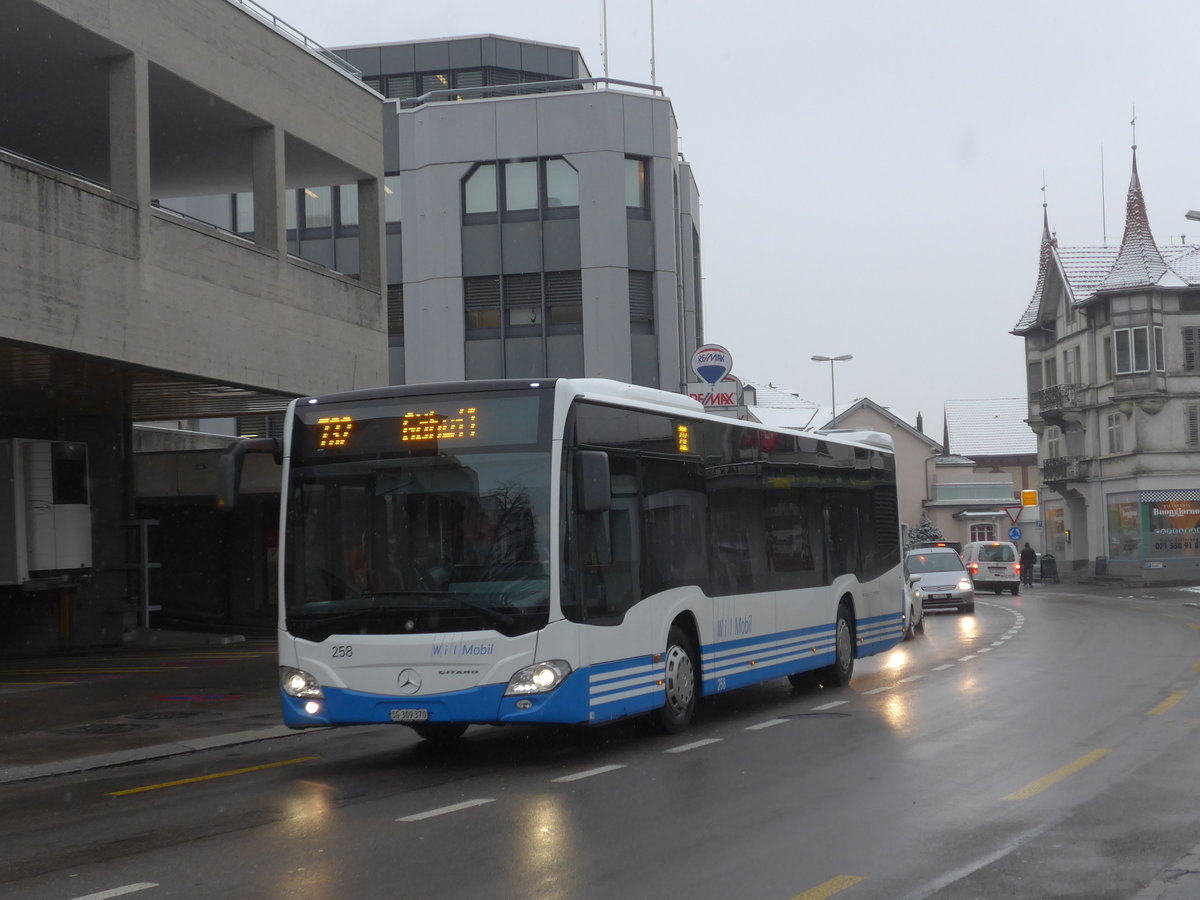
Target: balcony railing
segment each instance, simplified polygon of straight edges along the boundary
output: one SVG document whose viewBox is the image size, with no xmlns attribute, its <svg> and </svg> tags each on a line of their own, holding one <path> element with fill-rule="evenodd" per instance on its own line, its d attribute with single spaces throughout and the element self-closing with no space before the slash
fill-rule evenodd
<svg viewBox="0 0 1200 900">
<path fill-rule="evenodd" d="M 1068 409 L 1077 409 L 1081 405 L 1083 390 L 1083 385 L 1072 383 L 1055 385 L 1035 392 L 1031 395 L 1031 401 L 1038 406 L 1040 412 Z"/>
<path fill-rule="evenodd" d="M 1052 457 L 1042 461 L 1042 476 L 1044 481 L 1048 483 L 1087 480 L 1089 465 L 1089 459 L 1078 457 Z"/>
</svg>

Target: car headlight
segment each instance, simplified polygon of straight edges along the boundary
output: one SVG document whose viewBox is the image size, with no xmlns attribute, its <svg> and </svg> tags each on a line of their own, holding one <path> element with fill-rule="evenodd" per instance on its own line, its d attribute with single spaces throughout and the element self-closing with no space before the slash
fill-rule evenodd
<svg viewBox="0 0 1200 900">
<path fill-rule="evenodd" d="M 959 582 L 957 588 L 959 590 L 969 590 L 973 588 L 972 582 L 967 578 L 963 577 Z"/>
<path fill-rule="evenodd" d="M 571 671 L 570 664 L 566 660 L 557 659 L 539 662 L 518 671 L 512 676 L 505 691 L 505 696 L 544 693 L 553 691 L 564 681 Z"/>
<path fill-rule="evenodd" d="M 310 674 L 302 670 L 282 665 L 279 670 L 281 687 L 285 694 L 299 698 L 323 698 L 323 691 L 318 681 Z"/>
</svg>

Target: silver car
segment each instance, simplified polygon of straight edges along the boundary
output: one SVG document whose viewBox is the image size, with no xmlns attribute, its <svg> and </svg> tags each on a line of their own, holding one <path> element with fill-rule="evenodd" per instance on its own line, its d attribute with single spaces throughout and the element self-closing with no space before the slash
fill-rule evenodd
<svg viewBox="0 0 1200 900">
<path fill-rule="evenodd" d="M 904 562 L 906 583 L 913 603 L 918 604 L 925 610 L 954 609 L 969 613 L 974 611 L 974 585 L 958 553 L 951 548 L 923 548 L 907 551 Z"/>
</svg>

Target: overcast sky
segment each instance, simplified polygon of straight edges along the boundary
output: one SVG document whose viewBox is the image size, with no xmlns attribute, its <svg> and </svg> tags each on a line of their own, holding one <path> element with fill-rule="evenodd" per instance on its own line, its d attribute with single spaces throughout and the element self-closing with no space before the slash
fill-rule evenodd
<svg viewBox="0 0 1200 900">
<path fill-rule="evenodd" d="M 854 355 L 836 368 L 838 407 L 862 395 L 912 418 L 919 410 L 937 437 L 945 400 L 1025 396 L 1022 340 L 1009 333 L 1028 304 L 1035 284 L 1041 231 L 1044 172 L 1050 222 L 1063 246 L 1119 244 L 1129 179 L 1132 110 L 1136 107 L 1139 172 L 1158 243 L 1200 242 L 1200 223 L 1184 221 L 1186 210 L 1200 207 L 1200 121 L 1185 98 L 1200 66 L 1191 42 L 1200 31 L 1200 3 L 1012 0 L 990 4 L 945 0 L 813 2 L 809 0 L 654 0 L 655 76 L 673 102 L 683 153 L 693 166 L 702 200 L 705 338 L 728 347 L 742 379 L 774 382 L 824 405 L 830 400 L 829 364 L 810 362 L 810 355 Z M 445 0 L 436 4 L 374 0 L 260 0 L 263 6 L 326 47 L 490 33 L 579 47 L 594 76 L 603 74 L 603 0 Z M 609 75 L 630 81 L 651 80 L 650 0 L 607 0 Z"/>
</svg>

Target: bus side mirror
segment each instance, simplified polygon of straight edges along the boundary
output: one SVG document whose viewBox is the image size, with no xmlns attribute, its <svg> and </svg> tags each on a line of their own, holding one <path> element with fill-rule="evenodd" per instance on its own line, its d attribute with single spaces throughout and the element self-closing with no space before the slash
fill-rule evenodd
<svg viewBox="0 0 1200 900">
<path fill-rule="evenodd" d="M 586 513 L 608 511 L 611 507 L 611 488 L 608 453 L 601 451 L 581 450 L 576 452 L 574 459 L 576 488 L 576 506 L 578 511 Z"/>
<path fill-rule="evenodd" d="M 236 505 L 240 490 L 241 475 L 245 456 L 248 452 L 272 452 L 279 462 L 282 458 L 282 448 L 277 438 L 258 438 L 236 441 L 219 458 L 217 493 L 217 505 L 220 510 L 231 511 Z"/>
</svg>

